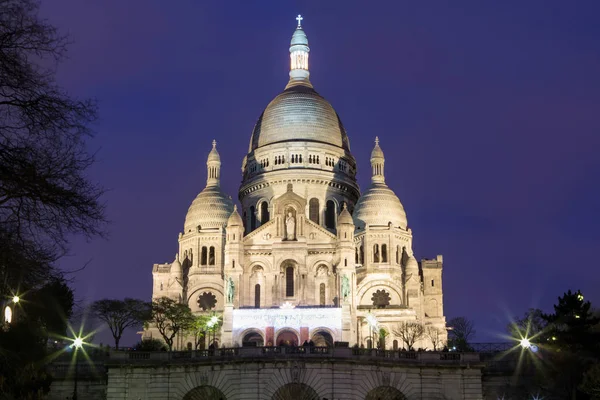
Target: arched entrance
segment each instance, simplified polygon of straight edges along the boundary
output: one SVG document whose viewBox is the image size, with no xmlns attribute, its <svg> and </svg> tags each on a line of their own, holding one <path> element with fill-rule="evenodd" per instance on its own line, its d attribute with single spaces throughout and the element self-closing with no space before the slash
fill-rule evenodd
<svg viewBox="0 0 600 400">
<path fill-rule="evenodd" d="M 277 336 L 276 343 L 279 346 L 297 346 L 298 344 L 298 338 L 297 334 L 293 331 L 288 329 L 284 329 L 279 332 Z"/>
<path fill-rule="evenodd" d="M 242 346 L 245 347 L 261 347 L 264 345 L 264 341 L 262 336 L 259 332 L 255 331 L 250 331 L 245 334 L 242 339 Z"/>
<path fill-rule="evenodd" d="M 271 399 L 274 400 L 319 400 L 319 397 L 317 393 L 314 389 L 307 385 L 302 383 L 288 383 L 277 390 Z"/>
<path fill-rule="evenodd" d="M 195 388 L 188 392 L 183 398 L 183 400 L 226 400 L 225 395 L 218 389 L 212 386 L 204 385 Z"/>
<path fill-rule="evenodd" d="M 397 389 L 390 386 L 380 386 L 370 391 L 365 398 L 365 400 L 406 400 L 407 398 Z"/>
<path fill-rule="evenodd" d="M 311 340 L 313 341 L 313 342 L 315 346 L 330 347 L 332 347 L 334 341 L 332 336 L 328 331 L 324 330 L 318 330 L 313 333 Z"/>
</svg>

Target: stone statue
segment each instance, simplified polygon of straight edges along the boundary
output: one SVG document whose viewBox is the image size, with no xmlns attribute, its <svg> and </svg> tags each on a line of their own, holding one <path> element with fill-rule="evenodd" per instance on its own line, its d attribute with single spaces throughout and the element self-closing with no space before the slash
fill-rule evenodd
<svg viewBox="0 0 600 400">
<path fill-rule="evenodd" d="M 288 211 L 288 215 L 285 222 L 286 228 L 286 239 L 289 240 L 295 240 L 295 219 L 291 211 Z"/>
<path fill-rule="evenodd" d="M 234 300 L 235 290 L 235 285 L 232 278 L 230 277 L 229 277 L 227 282 L 226 291 L 226 299 L 227 303 L 232 304 Z"/>
<path fill-rule="evenodd" d="M 343 275 L 341 281 L 341 296 L 343 301 L 348 301 L 348 299 L 350 295 L 350 286 L 349 279 L 347 275 Z"/>
</svg>

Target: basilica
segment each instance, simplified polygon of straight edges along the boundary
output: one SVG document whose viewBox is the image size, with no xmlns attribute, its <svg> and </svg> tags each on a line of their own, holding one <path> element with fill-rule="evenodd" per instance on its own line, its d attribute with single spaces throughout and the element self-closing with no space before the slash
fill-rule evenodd
<svg viewBox="0 0 600 400">
<path fill-rule="evenodd" d="M 289 80 L 283 91 L 267 105 L 253 128 L 247 154 L 242 161 L 243 176 L 238 195 L 239 207 L 220 187 L 220 158 L 215 140 L 208 155 L 206 186 L 191 203 L 178 239 L 179 249 L 172 263 L 153 265 L 153 298 L 168 297 L 187 304 L 195 314 L 215 315 L 220 319 L 219 330 L 208 341 L 218 347 L 299 345 L 311 341 L 316 345 L 332 345 L 336 342 L 362 347 L 406 348 L 405 335 L 418 324 L 424 327 L 413 348 L 439 349 L 446 339 L 442 289 L 442 256 L 418 261 L 413 252 L 413 237 L 402 202 L 385 182 L 385 137 L 375 138 L 371 156 L 371 185 L 361 192 L 356 179 L 356 162 L 342 121 L 330 103 L 317 92 L 310 81 L 308 39 L 299 19 L 291 39 Z M 193 340 L 182 335 L 175 343 L 178 349 L 191 348 Z M 143 333 L 144 337 L 161 337 L 150 325 Z"/>
</svg>

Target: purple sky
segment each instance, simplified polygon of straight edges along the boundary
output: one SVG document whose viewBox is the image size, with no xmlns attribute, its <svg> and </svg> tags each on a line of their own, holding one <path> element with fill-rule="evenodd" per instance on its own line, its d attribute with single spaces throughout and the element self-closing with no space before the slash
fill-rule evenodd
<svg viewBox="0 0 600 400">
<path fill-rule="evenodd" d="M 99 161 L 91 171 L 92 178 L 105 186 L 110 238 L 86 243 L 75 239 L 72 256 L 61 261 L 64 269 L 74 269 L 91 259 L 88 268 L 76 275 L 76 296 L 81 299 L 151 297 L 151 264 L 172 261 L 188 207 L 205 183 L 205 159 L 215 137 L 223 164 L 223 187 L 235 200 L 241 177 L 241 165 L 254 123 L 269 101 L 283 90 L 288 78 L 288 45 L 300 12 L 311 48 L 311 79 L 317 91 L 333 104 L 348 131 L 352 150 L 358 162 L 361 189 L 369 183 L 369 156 L 376 134 L 386 155 L 386 181 L 404 203 L 413 233 L 417 259 L 444 254 L 444 287 L 445 313 L 448 317 L 464 315 L 476 321 L 478 341 L 497 341 L 511 315 L 520 315 L 529 307 L 549 308 L 566 289 L 580 289 L 593 304 L 600 305 L 598 252 L 600 240 L 600 41 L 599 1 L 408 2 L 320 1 L 215 2 L 144 0 L 51 0 L 44 3 L 42 14 L 73 39 L 68 61 L 60 67 L 58 79 L 73 95 L 98 98 L 100 115 L 91 149 L 99 149 Z M 137 337 L 130 331 L 123 344 L 133 344 Z M 110 336 L 105 332 L 98 337 L 106 343 Z"/>
</svg>

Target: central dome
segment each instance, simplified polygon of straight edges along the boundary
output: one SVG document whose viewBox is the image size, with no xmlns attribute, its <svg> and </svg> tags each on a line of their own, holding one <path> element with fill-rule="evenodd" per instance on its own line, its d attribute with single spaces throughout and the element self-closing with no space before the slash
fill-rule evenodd
<svg viewBox="0 0 600 400">
<path fill-rule="evenodd" d="M 349 143 L 347 135 L 339 117 L 329 102 L 317 93 L 310 84 L 297 83 L 292 86 L 288 85 L 285 90 L 271 101 L 259 118 L 254 128 L 251 138 L 249 152 L 269 144 L 292 141 L 315 142 L 325 143 L 349 150 Z"/>
</svg>

